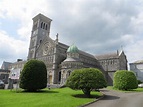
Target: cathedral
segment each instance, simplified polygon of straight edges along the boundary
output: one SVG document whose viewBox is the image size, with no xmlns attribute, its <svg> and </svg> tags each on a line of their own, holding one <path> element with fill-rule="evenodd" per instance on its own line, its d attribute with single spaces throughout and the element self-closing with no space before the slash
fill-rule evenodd
<svg viewBox="0 0 143 107">
<path fill-rule="evenodd" d="M 53 84 L 58 83 L 64 84 L 66 80 L 70 74 L 74 69 L 84 68 L 91 67 L 98 68 L 102 69 L 102 68 L 99 63 L 95 58 L 94 56 L 79 50 L 74 44 L 72 46 L 68 46 L 58 41 L 58 35 L 57 33 L 56 40 L 52 40 L 49 35 L 50 31 L 50 25 L 52 20 L 45 16 L 41 14 L 38 14 L 37 16 L 33 18 L 33 25 L 30 43 L 28 56 L 28 60 L 31 59 L 36 59 L 40 60 L 44 62 L 47 68 L 48 80 L 48 82 Z"/>
<path fill-rule="evenodd" d="M 105 77 L 108 82 L 108 84 L 112 85 L 112 83 L 113 75 L 116 70 L 123 69 L 127 69 L 127 61 L 126 56 L 123 51 L 119 52 L 115 52 L 114 54 L 106 55 L 101 55 L 95 56 L 81 50 L 79 50 L 77 46 L 73 44 L 70 46 L 67 45 L 59 42 L 58 38 L 58 34 L 56 35 L 56 39 L 54 40 L 50 38 L 50 31 L 51 19 L 41 14 L 39 14 L 33 18 L 33 24 L 30 41 L 28 56 L 27 60 L 34 59 L 40 60 L 44 62 L 47 68 L 47 76 L 48 84 L 64 84 L 67 79 L 71 73 L 74 69 L 87 68 L 96 68 L 100 69 L 103 73 Z M 22 69 L 24 65 L 27 61 L 23 61 L 19 60 L 16 62 L 11 64 L 10 68 L 14 68 L 15 69 L 20 68 Z"/>
</svg>

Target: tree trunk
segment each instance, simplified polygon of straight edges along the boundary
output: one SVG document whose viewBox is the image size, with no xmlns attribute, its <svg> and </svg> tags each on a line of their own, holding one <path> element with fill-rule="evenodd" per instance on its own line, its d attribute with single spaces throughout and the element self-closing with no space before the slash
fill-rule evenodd
<svg viewBox="0 0 143 107">
<path fill-rule="evenodd" d="M 86 97 L 90 97 L 90 89 L 89 88 L 85 88 L 81 90 L 83 91 L 83 92 Z"/>
</svg>

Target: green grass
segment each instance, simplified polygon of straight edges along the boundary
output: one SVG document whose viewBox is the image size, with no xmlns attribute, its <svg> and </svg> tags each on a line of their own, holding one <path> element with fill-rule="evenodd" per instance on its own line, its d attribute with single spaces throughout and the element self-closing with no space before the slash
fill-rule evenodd
<svg viewBox="0 0 143 107">
<path fill-rule="evenodd" d="M 139 88 L 130 90 L 122 90 L 114 89 L 113 86 L 108 86 L 107 89 L 112 90 L 120 91 L 125 92 L 143 92 L 143 88 Z"/>
<path fill-rule="evenodd" d="M 21 92 L 16 92 L 14 89 L 13 91 L 7 90 L 0 90 L 0 107 L 75 107 L 91 102 L 95 100 L 95 98 L 83 98 L 73 97 L 75 96 L 79 96 L 84 93 L 81 92 L 83 91 L 77 90 L 79 91 L 72 90 L 69 88 L 59 88 L 61 89 L 57 89 L 45 90 L 41 92 L 34 93 L 30 92 L 25 92 L 19 91 Z M 91 92 L 91 95 L 97 96 L 98 97 L 103 95 L 99 92 Z"/>
</svg>

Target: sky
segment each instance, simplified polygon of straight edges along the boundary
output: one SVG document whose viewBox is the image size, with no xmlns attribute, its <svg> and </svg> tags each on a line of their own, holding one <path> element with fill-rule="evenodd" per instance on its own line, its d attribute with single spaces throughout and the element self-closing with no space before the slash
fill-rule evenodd
<svg viewBox="0 0 143 107">
<path fill-rule="evenodd" d="M 143 0 L 0 0 L 0 60 L 0 66 L 3 61 L 11 62 L 15 62 L 19 58 L 26 60 L 27 58 L 33 21 L 31 19 L 40 13 L 52 19 L 51 27 L 50 32 L 50 36 L 52 39 L 56 39 L 56 34 L 59 33 L 59 41 L 70 46 L 74 43 L 79 49 L 92 54 L 92 55 L 96 55 L 114 52 L 118 50 L 124 50 L 127 57 L 128 63 L 131 63 L 138 60 L 143 60 L 143 4 Z"/>
</svg>

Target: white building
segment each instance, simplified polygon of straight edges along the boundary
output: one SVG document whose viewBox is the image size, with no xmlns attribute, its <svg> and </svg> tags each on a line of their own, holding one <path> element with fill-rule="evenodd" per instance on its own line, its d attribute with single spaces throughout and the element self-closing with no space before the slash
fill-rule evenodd
<svg viewBox="0 0 143 107">
<path fill-rule="evenodd" d="M 138 60 L 140 61 L 135 61 L 135 62 L 128 64 L 130 65 L 130 69 L 132 72 L 133 70 L 135 74 L 137 78 L 137 79 L 143 81 L 143 60 Z"/>
</svg>

